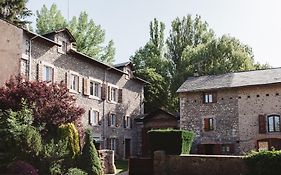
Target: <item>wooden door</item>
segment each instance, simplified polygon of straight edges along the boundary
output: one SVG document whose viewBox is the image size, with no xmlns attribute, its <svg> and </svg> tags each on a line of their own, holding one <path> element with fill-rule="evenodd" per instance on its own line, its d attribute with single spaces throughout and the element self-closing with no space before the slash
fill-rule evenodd
<svg viewBox="0 0 281 175">
<path fill-rule="evenodd" d="M 128 159 L 130 157 L 131 153 L 131 139 L 125 139 L 125 159 Z"/>
</svg>

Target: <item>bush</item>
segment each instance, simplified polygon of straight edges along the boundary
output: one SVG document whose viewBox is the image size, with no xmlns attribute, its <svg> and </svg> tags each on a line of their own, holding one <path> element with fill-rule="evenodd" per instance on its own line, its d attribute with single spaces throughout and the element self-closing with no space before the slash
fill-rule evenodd
<svg viewBox="0 0 281 175">
<path fill-rule="evenodd" d="M 67 173 L 66 175 L 87 175 L 87 173 L 80 169 L 76 168 L 70 168 Z"/>
<path fill-rule="evenodd" d="M 79 135 L 78 131 L 73 123 L 69 123 L 67 124 L 63 124 L 59 126 L 59 135 L 60 139 L 66 139 L 68 142 L 68 147 L 70 151 L 70 153 L 72 157 L 73 158 L 77 157 L 80 153 L 79 136 Z"/>
<path fill-rule="evenodd" d="M 80 168 L 86 172 L 90 175 L 99 175 L 103 174 L 102 168 L 101 165 L 101 161 L 100 161 L 98 153 L 94 145 L 93 139 L 92 136 L 93 135 L 91 130 L 89 129 L 87 129 L 85 135 L 85 144 L 82 150 L 82 153 L 80 158 L 79 161 Z"/>
<path fill-rule="evenodd" d="M 193 133 L 189 131 L 177 130 L 153 130 L 148 132 L 150 149 L 153 152 L 158 150 L 162 150 L 166 152 L 166 154 L 170 155 L 189 154 L 191 147 L 193 141 L 194 135 Z"/>
<path fill-rule="evenodd" d="M 7 171 L 7 173 L 12 174 L 29 175 L 38 175 L 37 170 L 30 164 L 26 162 L 22 161 L 17 161 L 15 162 L 14 162 L 10 164 L 9 165 Z"/>
<path fill-rule="evenodd" d="M 277 150 L 272 150 L 274 151 L 268 151 L 252 152 L 247 155 L 246 155 L 245 159 L 249 169 L 249 174 L 252 175 L 280 175 L 281 169 L 281 150 L 275 151 Z"/>
</svg>

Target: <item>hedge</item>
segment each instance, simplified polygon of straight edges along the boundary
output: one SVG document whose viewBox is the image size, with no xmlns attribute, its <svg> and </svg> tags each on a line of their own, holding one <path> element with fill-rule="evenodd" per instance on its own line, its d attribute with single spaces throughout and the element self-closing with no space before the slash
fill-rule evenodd
<svg viewBox="0 0 281 175">
<path fill-rule="evenodd" d="M 189 154 L 193 140 L 194 136 L 193 132 L 181 130 L 152 130 L 148 132 L 150 150 L 153 152 L 158 150 L 162 150 L 166 152 L 166 154 L 171 155 Z"/>
<path fill-rule="evenodd" d="M 249 169 L 249 175 L 280 175 L 281 173 L 281 150 L 272 150 L 274 151 L 269 151 L 251 152 L 250 154 L 246 155 L 245 159 Z"/>
</svg>

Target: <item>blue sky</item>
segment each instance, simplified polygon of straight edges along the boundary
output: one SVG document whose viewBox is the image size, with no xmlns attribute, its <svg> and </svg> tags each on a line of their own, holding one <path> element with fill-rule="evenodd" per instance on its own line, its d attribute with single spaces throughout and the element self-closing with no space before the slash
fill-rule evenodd
<svg viewBox="0 0 281 175">
<path fill-rule="evenodd" d="M 168 35 L 170 28 L 171 21 L 177 17 L 181 17 L 191 13 L 193 15 L 200 14 L 203 20 L 207 21 L 209 25 L 219 37 L 224 34 L 228 34 L 237 38 L 242 42 L 252 47 L 255 56 L 255 60 L 261 63 L 268 63 L 274 67 L 281 67 L 280 51 L 281 49 L 281 1 L 277 0 L 193 0 L 101 0 L 69 0 L 69 17 L 78 16 L 81 11 L 87 11 L 89 15 L 96 23 L 101 25 L 106 32 L 106 40 L 114 39 L 116 50 L 116 57 L 115 59 L 117 63 L 127 61 L 134 52 L 147 42 L 149 37 L 149 23 L 154 17 L 166 23 L 166 36 Z M 56 3 L 58 7 L 67 19 L 68 13 L 68 0 L 29 0 L 28 6 L 34 13 L 38 10 L 45 4 L 50 7 L 52 3 Z M 35 16 L 31 18 L 35 22 Z"/>
</svg>

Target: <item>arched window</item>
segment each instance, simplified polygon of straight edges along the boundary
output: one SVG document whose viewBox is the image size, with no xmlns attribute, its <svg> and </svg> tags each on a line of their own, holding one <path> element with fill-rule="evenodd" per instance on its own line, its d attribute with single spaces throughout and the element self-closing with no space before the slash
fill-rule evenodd
<svg viewBox="0 0 281 175">
<path fill-rule="evenodd" d="M 272 115 L 268 116 L 267 120 L 268 126 L 268 132 L 280 132 L 280 116 L 278 115 Z"/>
</svg>

